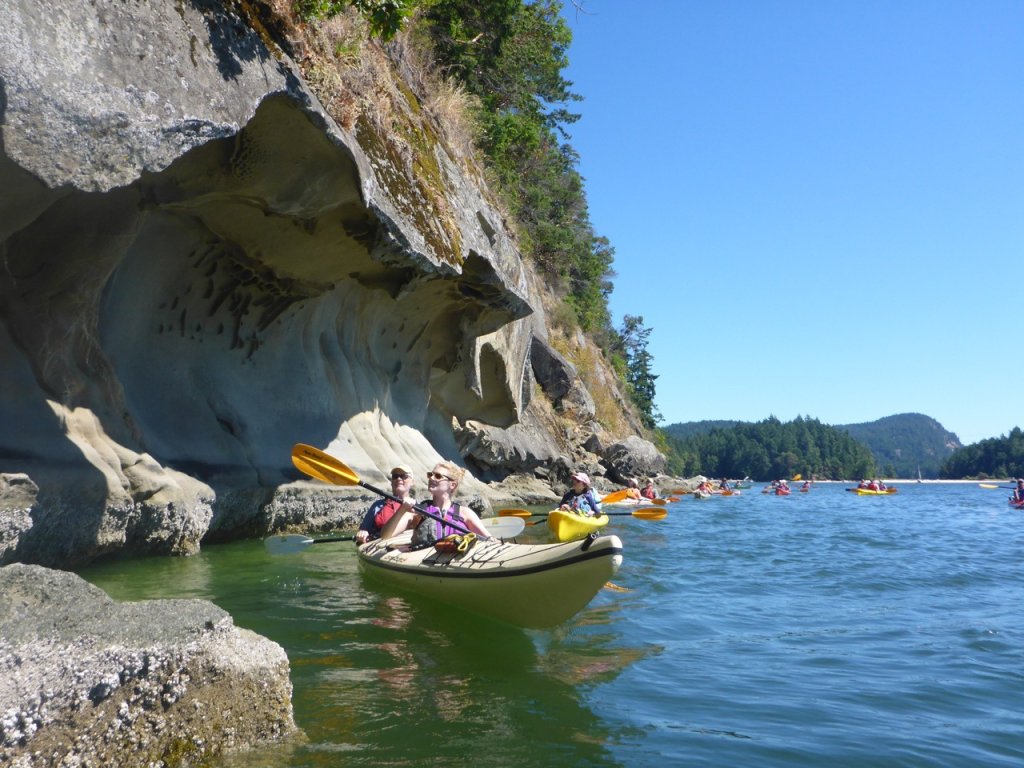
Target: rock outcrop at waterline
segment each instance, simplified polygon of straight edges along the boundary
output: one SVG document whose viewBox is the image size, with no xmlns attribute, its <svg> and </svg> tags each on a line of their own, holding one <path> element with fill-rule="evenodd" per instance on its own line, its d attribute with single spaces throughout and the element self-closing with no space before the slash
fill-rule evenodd
<svg viewBox="0 0 1024 768">
<path fill-rule="evenodd" d="M 288 462 L 290 445 L 300 441 L 328 447 L 363 477 L 383 486 L 383 472 L 400 461 L 423 471 L 441 457 L 458 457 L 490 483 L 515 471 L 534 475 L 599 457 L 579 447 L 601 429 L 572 369 L 549 348 L 538 292 L 498 213 L 474 179 L 437 139 L 410 89 L 373 81 L 389 105 L 383 117 L 354 104 L 341 125 L 329 116 L 302 79 L 286 48 L 252 11 L 257 4 L 209 0 L 67 3 L 50 0 L 11 0 L 0 25 L 0 471 L 13 495 L 0 497 L 0 560 L 65 565 L 115 551 L 190 553 L 202 539 L 259 533 L 279 523 L 282 491 L 298 477 Z M 579 434 L 557 435 L 532 406 L 533 390 L 580 415 Z M 471 477 L 465 490 L 486 505 L 495 491 Z M 536 387 L 535 365 L 556 388 Z"/>
<path fill-rule="evenodd" d="M 166 600 L 116 604 L 104 592 L 69 573 L 14 563 L 0 568 L 0 717 L 0 764 L 7 766 L 114 766 L 173 765 L 199 761 L 224 752 L 278 740 L 294 731 L 288 661 L 280 645 L 234 625 L 228 614 L 210 602 L 199 600 Z"/>
</svg>

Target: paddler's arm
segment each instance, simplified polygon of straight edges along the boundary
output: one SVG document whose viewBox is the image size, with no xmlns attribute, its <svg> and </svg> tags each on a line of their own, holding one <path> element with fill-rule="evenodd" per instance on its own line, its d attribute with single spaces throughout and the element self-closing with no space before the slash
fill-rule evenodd
<svg viewBox="0 0 1024 768">
<path fill-rule="evenodd" d="M 380 535 L 382 539 L 393 537 L 405 531 L 414 526 L 418 515 L 412 507 L 413 502 L 407 500 L 395 513 L 382 529 Z"/>
<path fill-rule="evenodd" d="M 460 506 L 460 513 L 468 529 L 480 536 L 491 538 L 493 537 L 476 513 L 471 508 L 464 506 Z"/>
</svg>

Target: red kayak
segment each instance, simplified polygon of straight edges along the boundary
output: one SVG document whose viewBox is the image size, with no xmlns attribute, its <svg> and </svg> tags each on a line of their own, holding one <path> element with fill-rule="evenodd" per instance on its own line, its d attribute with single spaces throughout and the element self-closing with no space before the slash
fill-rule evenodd
<svg viewBox="0 0 1024 768">
<path fill-rule="evenodd" d="M 1012 508 L 1024 510 L 1024 501 L 1015 501 L 1011 498 L 1008 503 Z"/>
</svg>

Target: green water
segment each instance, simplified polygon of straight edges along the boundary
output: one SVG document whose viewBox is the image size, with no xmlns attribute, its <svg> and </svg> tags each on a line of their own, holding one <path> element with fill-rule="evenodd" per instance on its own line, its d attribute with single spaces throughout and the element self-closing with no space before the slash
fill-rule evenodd
<svg viewBox="0 0 1024 768">
<path fill-rule="evenodd" d="M 601 744 L 614 735 L 584 701 L 587 688 L 612 677 L 639 655 L 609 646 L 604 628 L 617 610 L 614 593 L 599 598 L 575 620 L 547 633 L 523 631 L 412 597 L 375 589 L 361 580 L 352 544 L 342 543 L 315 546 L 295 555 L 270 556 L 259 541 L 207 547 L 196 557 L 184 559 L 146 559 L 105 563 L 83 570 L 80 574 L 120 601 L 162 597 L 192 597 L 212 600 L 231 614 L 236 623 L 281 643 L 289 656 L 294 693 L 295 720 L 304 733 L 284 746 L 221 760 L 223 766 L 447 765 L 473 755 L 473 763 L 487 765 L 613 765 Z M 547 742 L 544 755 L 534 754 L 537 742 Z M 479 754 L 482 742 L 496 745 L 486 754 Z"/>
</svg>

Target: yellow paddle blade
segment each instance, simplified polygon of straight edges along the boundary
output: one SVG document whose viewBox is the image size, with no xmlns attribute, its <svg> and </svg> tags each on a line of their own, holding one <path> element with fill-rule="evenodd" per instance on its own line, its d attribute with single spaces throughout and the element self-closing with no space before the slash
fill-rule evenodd
<svg viewBox="0 0 1024 768">
<path fill-rule="evenodd" d="M 802 474 L 798 473 L 794 475 L 793 480 L 794 481 L 800 481 L 802 478 Z"/>
<path fill-rule="evenodd" d="M 304 444 L 296 444 L 292 450 L 292 461 L 296 468 L 309 476 L 330 484 L 341 485 L 360 485 L 360 479 L 353 471 L 338 459 L 312 446 Z"/>
<path fill-rule="evenodd" d="M 983 488 L 990 489 L 998 489 L 999 487 L 998 485 L 985 483 L 979 483 L 979 486 Z"/>
<path fill-rule="evenodd" d="M 689 489 L 683 488 L 675 488 L 671 490 L 671 494 L 680 495 L 685 495 L 691 492 Z"/>
<path fill-rule="evenodd" d="M 524 509 L 502 509 L 497 512 L 499 517 L 510 517 L 529 518 L 534 514 Z"/>
<path fill-rule="evenodd" d="M 666 509 L 655 507 L 650 508 L 645 508 L 634 510 L 631 516 L 641 519 L 658 520 L 663 519 L 667 516 L 668 512 Z"/>
<path fill-rule="evenodd" d="M 646 501 L 655 505 L 659 506 L 663 506 L 670 502 L 663 498 L 656 498 L 654 499 L 646 499 Z"/>
<path fill-rule="evenodd" d="M 610 493 L 600 500 L 601 503 L 612 503 L 623 500 L 628 497 L 628 489 L 623 489 Z"/>
<path fill-rule="evenodd" d="M 678 502 L 680 500 L 678 496 L 671 496 L 666 498 L 666 501 L 670 503 Z"/>
</svg>

